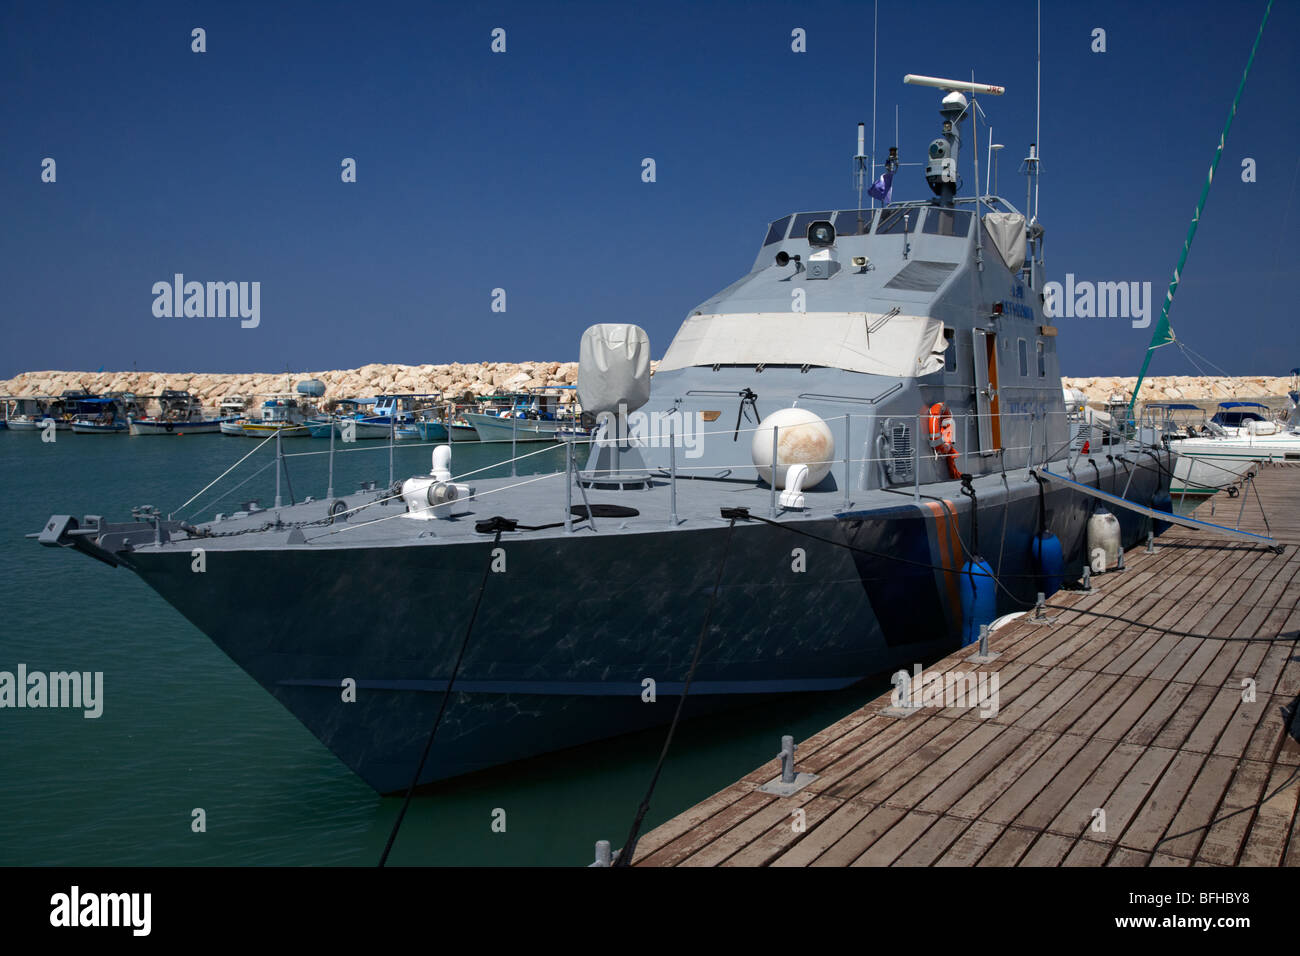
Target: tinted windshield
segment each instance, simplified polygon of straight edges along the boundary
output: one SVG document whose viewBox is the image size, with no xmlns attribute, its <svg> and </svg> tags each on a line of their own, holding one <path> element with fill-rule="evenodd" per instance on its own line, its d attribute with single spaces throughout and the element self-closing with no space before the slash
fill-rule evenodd
<svg viewBox="0 0 1300 956">
<path fill-rule="evenodd" d="M 874 213 L 872 209 L 856 210 L 858 209 L 841 211 L 836 214 L 834 225 L 837 235 L 846 236 L 864 235 L 869 233 Z"/>
<path fill-rule="evenodd" d="M 799 213 L 795 218 L 789 234 L 792 239 L 803 239 L 807 237 L 808 226 L 814 221 L 831 219 L 834 214 L 829 211 Z"/>
<path fill-rule="evenodd" d="M 923 230 L 924 234 L 960 237 L 964 237 L 968 235 L 971 218 L 972 214 L 968 211 L 945 209 L 931 209 L 927 215 Z"/>
<path fill-rule="evenodd" d="M 781 241 L 785 236 L 787 228 L 792 217 L 788 215 L 771 223 L 766 237 L 763 244 L 765 246 Z"/>
<path fill-rule="evenodd" d="M 900 234 L 906 232 L 914 232 L 921 217 L 922 209 L 910 207 L 887 207 L 881 213 L 876 230 L 876 234 Z"/>
</svg>

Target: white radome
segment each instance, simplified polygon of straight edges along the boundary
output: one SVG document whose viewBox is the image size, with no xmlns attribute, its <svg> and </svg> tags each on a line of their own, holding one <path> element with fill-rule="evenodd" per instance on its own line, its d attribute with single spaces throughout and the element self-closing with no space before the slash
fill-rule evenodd
<svg viewBox="0 0 1300 956">
<path fill-rule="evenodd" d="M 773 427 L 777 429 L 778 455 L 775 486 L 779 489 L 785 489 L 786 474 L 791 465 L 807 465 L 808 475 L 803 484 L 804 488 L 813 488 L 828 474 L 835 457 L 835 440 L 827 423 L 816 414 L 806 409 L 790 407 L 771 413 L 762 420 L 754 434 L 751 449 L 753 462 L 760 476 L 765 482 L 772 483 Z"/>
</svg>

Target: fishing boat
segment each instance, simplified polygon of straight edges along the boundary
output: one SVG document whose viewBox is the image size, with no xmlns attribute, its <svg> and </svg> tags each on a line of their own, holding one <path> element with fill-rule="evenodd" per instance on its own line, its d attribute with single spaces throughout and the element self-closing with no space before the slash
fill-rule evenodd
<svg viewBox="0 0 1300 956">
<path fill-rule="evenodd" d="M 825 692 L 934 657 L 978 638 L 979 629 L 1083 571 L 1096 500 L 1105 495 L 1118 547 L 1145 540 L 1169 486 L 1170 453 L 1121 436 L 1084 457 L 1063 400 L 1055 326 L 1043 311 L 1044 234 L 1036 213 L 978 189 L 958 196 L 959 162 L 975 95 L 1000 95 L 1002 87 L 909 75 L 911 86 L 941 92 L 937 136 L 926 146 L 925 197 L 894 198 L 895 148 L 871 188 L 884 205 L 863 207 L 863 133 L 859 126 L 857 205 L 783 214 L 762 229 L 748 273 L 689 310 L 651 382 L 649 338 L 625 323 L 592 326 L 580 339 L 578 389 L 583 408 L 600 423 L 590 447 L 569 441 L 563 468 L 528 478 L 456 477 L 453 442 L 433 448 L 430 470 L 385 487 L 190 523 L 153 515 L 125 523 L 55 514 L 36 537 L 46 546 L 75 550 L 136 574 L 196 625 L 376 791 L 385 794 L 668 721 L 688 682 L 691 716 L 788 694 Z M 206 549 L 207 573 L 190 574 L 193 549 Z M 714 247 L 723 233 L 710 223 L 701 238 Z"/>
<path fill-rule="evenodd" d="M 220 414 L 216 417 L 205 417 L 201 401 L 186 390 L 165 390 L 154 399 L 158 404 L 158 412 L 151 416 L 146 415 L 132 416 L 130 420 L 130 434 L 134 436 L 161 435 L 212 434 L 220 431 L 223 424 L 237 421 L 238 414 Z"/>
<path fill-rule="evenodd" d="M 75 405 L 71 426 L 72 432 L 80 434 L 124 434 L 128 432 L 131 416 L 140 412 L 140 405 L 133 393 L 120 393 L 78 400 Z"/>
<path fill-rule="evenodd" d="M 8 429 L 18 432 L 33 432 L 38 430 L 40 422 L 49 417 L 48 408 L 52 398 L 45 396 L 6 396 L 3 400 L 5 404 L 5 422 Z"/>
<path fill-rule="evenodd" d="M 265 397 L 258 409 L 259 414 L 256 418 L 248 417 L 222 424 L 220 430 L 222 434 L 262 438 L 278 432 L 285 438 L 311 437 L 307 425 L 307 417 L 295 393 L 276 393 Z"/>
<path fill-rule="evenodd" d="M 557 386 L 552 388 L 535 390 L 489 399 L 490 405 L 486 410 L 464 413 L 465 420 L 474 426 L 480 441 L 527 442 L 556 440 L 559 429 L 573 430 L 579 414 L 576 404 L 562 405 L 560 400 L 564 391 L 572 390 L 573 386 Z"/>
<path fill-rule="evenodd" d="M 312 438 L 329 438 L 331 434 L 344 441 L 373 440 L 388 440 L 393 435 L 391 420 L 367 410 L 375 407 L 376 399 L 338 399 L 329 415 L 312 417 L 306 424 Z"/>
<path fill-rule="evenodd" d="M 415 424 L 421 440 L 427 442 L 444 441 L 458 443 L 468 441 L 479 441 L 478 431 L 465 417 L 466 411 L 481 409 L 481 403 L 467 403 L 462 401 L 447 403 L 427 412 L 423 417 L 418 418 Z"/>
<path fill-rule="evenodd" d="M 84 389 L 65 389 L 59 396 L 39 399 L 42 404 L 43 417 L 34 423 L 33 428 L 45 428 L 51 421 L 56 431 L 71 431 L 73 420 L 77 417 L 79 403 L 98 397 Z"/>
</svg>

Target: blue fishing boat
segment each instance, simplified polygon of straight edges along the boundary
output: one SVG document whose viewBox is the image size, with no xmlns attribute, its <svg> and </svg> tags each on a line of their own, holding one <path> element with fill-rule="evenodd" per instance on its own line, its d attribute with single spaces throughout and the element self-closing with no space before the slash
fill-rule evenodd
<svg viewBox="0 0 1300 956">
<path fill-rule="evenodd" d="M 78 399 L 75 404 L 70 430 L 78 434 L 123 434 L 128 432 L 131 415 L 140 412 L 140 404 L 132 393 L 120 394 Z"/>
</svg>

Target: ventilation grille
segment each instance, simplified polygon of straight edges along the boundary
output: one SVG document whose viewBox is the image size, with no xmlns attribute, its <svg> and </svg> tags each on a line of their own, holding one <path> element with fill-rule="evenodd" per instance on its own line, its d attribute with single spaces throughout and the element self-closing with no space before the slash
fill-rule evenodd
<svg viewBox="0 0 1300 956">
<path fill-rule="evenodd" d="M 889 476 L 894 483 L 913 480 L 913 450 L 911 425 L 899 423 L 886 426 L 891 460 L 889 467 Z"/>
</svg>

